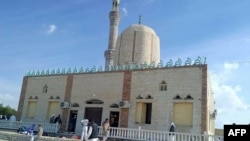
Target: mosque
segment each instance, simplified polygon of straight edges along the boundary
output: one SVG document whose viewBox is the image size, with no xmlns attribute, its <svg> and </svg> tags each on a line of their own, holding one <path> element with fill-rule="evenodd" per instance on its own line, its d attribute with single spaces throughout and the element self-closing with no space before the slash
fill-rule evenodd
<svg viewBox="0 0 250 141">
<path fill-rule="evenodd" d="M 204 59 L 199 57 L 192 61 L 189 57 L 183 64 L 181 59 L 174 61 L 171 60 L 165 64 L 160 59 L 160 40 L 155 31 L 151 28 L 140 23 L 131 25 L 118 36 L 118 29 L 120 18 L 119 8 L 120 0 L 112 0 L 112 8 L 109 14 L 110 24 L 108 47 L 104 52 L 105 60 L 105 67 L 81 68 L 33 71 L 26 73 L 23 79 L 17 114 L 17 120 L 47 122 L 52 114 L 56 115 L 60 114 L 63 121 L 61 127 L 61 131 L 70 131 L 81 132 L 81 128 L 80 121 L 84 118 L 93 119 L 99 126 L 108 117 L 112 127 L 132 128 L 154 130 L 168 131 L 172 121 L 175 123 L 177 132 L 197 133 L 203 133 L 214 134 L 214 125 L 216 114 L 213 95 L 208 71 L 208 67 Z M 75 127 L 71 122 L 74 117 L 77 117 Z"/>
</svg>

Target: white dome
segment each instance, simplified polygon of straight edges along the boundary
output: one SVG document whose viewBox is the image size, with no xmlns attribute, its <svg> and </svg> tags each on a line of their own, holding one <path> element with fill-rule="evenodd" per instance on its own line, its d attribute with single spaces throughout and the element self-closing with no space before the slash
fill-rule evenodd
<svg viewBox="0 0 250 141">
<path fill-rule="evenodd" d="M 160 45 L 159 38 L 156 34 L 154 30 L 144 25 L 138 24 L 133 24 L 126 29 L 118 36 L 116 45 L 114 63 L 115 65 L 119 65 L 131 63 L 138 63 L 142 64 L 146 62 L 148 64 L 154 61 L 155 63 L 159 63 L 160 61 Z"/>
<path fill-rule="evenodd" d="M 128 27 L 128 28 L 124 30 L 122 34 L 125 32 L 134 31 L 144 32 L 148 32 L 156 36 L 156 35 L 155 31 L 151 28 L 141 24 L 134 24 Z"/>
</svg>

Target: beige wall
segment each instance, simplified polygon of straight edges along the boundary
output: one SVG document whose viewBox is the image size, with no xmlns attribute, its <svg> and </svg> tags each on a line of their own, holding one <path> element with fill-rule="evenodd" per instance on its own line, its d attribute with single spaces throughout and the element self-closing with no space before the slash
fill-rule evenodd
<svg viewBox="0 0 250 141">
<path fill-rule="evenodd" d="M 210 79 L 209 74 L 208 72 L 207 85 L 208 89 L 207 90 L 208 95 L 207 95 L 209 103 L 208 101 L 207 105 L 208 103 L 208 113 L 207 118 L 208 116 L 207 125 L 208 125 L 207 128 L 208 134 L 215 134 L 215 123 L 216 115 L 214 118 L 213 114 L 215 111 L 216 110 L 215 107 L 214 95 L 212 89 Z"/>
<path fill-rule="evenodd" d="M 131 76 L 131 83 L 126 83 L 132 86 L 124 86 L 126 79 L 124 79 L 124 71 L 91 73 L 73 74 L 72 89 L 69 93 L 71 94 L 70 101 L 72 103 L 78 103 L 81 107 L 73 107 L 67 110 L 78 110 L 78 116 L 77 123 L 80 123 L 85 111 L 85 107 L 103 107 L 102 121 L 109 116 L 109 111 L 117 111 L 122 112 L 121 108 L 110 108 L 110 105 L 115 103 L 118 104 L 122 99 L 123 91 L 128 87 L 130 90 L 129 94 L 131 105 L 128 112 L 128 128 L 136 128 L 140 127 L 143 129 L 159 130 L 168 131 L 171 123 L 173 120 L 173 103 L 191 102 L 193 105 L 192 126 L 177 126 L 176 131 L 183 132 L 200 133 L 202 120 L 201 115 L 203 114 L 201 105 L 202 93 L 202 69 L 199 66 L 195 67 L 183 67 L 159 69 L 137 70 L 132 71 Z M 60 96 L 60 102 L 64 101 L 66 85 L 67 85 L 67 75 L 54 75 L 56 76 L 32 77 L 28 77 L 28 85 L 27 85 L 23 111 L 22 118 L 25 119 L 26 112 L 29 96 L 38 96 L 37 107 L 36 120 L 47 122 L 45 118 L 46 116 L 49 98 L 51 96 Z M 151 124 L 139 124 L 135 122 L 136 102 L 147 102 L 152 103 L 152 113 Z M 207 106 L 208 108 L 207 112 L 213 111 L 214 107 L 213 95 L 210 95 L 211 90 L 207 90 L 208 96 Z M 206 124 L 210 124 L 206 130 L 211 134 L 214 127 L 214 120 L 211 120 L 208 116 Z M 105 104 L 86 104 L 86 100 L 97 99 L 102 100 Z M 162 81 L 167 82 L 167 91 L 160 91 L 159 86 Z M 42 93 L 42 87 L 47 84 L 48 86 L 48 93 Z M 76 131 L 81 133 L 81 128 L 80 124 L 77 124 Z M 185 100 L 184 98 L 189 94 L 193 99 Z M 177 95 L 184 99 L 179 100 L 173 99 Z M 147 95 L 151 95 L 154 99 L 145 99 Z M 144 99 L 136 99 L 137 95 L 141 95 Z M 58 107 L 58 113 L 62 113 L 62 109 Z M 208 86 L 206 87 L 209 89 L 212 87 Z M 70 115 L 64 115 L 67 117 Z"/>
<path fill-rule="evenodd" d="M 133 72 L 132 80 L 131 97 L 132 106 L 130 110 L 129 122 L 129 126 L 133 128 L 137 128 L 140 126 L 145 129 L 164 130 L 169 130 L 170 125 L 173 120 L 173 102 L 183 102 L 187 101 L 193 103 L 193 108 L 194 112 L 193 117 L 193 127 L 179 127 L 176 129 L 177 131 L 196 132 L 200 131 L 200 127 L 201 117 L 200 119 L 201 111 L 200 102 L 201 96 L 201 70 L 197 67 L 193 68 L 176 68 L 166 69 L 138 71 Z M 140 101 L 151 102 L 153 103 L 152 109 L 152 125 L 146 124 L 135 124 L 134 117 L 135 109 L 133 106 L 136 101 Z M 177 94 L 184 98 L 188 95 L 190 95 L 195 99 L 191 100 L 172 100 Z M 167 84 L 168 88 L 167 91 L 159 91 L 159 84 L 164 80 Z M 145 97 L 150 94 L 154 98 L 146 101 Z M 137 100 L 136 97 L 141 94 L 144 98 L 144 100 Z"/>
<path fill-rule="evenodd" d="M 75 102 L 80 104 L 80 108 L 74 108 L 78 110 L 78 118 L 79 116 L 77 123 L 80 123 L 84 115 L 85 109 L 85 107 L 103 107 L 102 120 L 103 122 L 105 118 L 109 118 L 109 113 L 112 109 L 113 112 L 121 109 L 114 109 L 110 108 L 110 105 L 114 103 L 118 104 L 121 100 L 123 79 L 123 73 L 116 72 L 114 73 L 100 73 L 92 74 L 74 75 L 74 78 L 72 92 L 71 102 Z M 103 105 L 97 104 L 86 104 L 86 100 L 90 100 L 93 99 L 98 99 L 103 101 L 104 103 Z M 77 126 L 77 130 L 81 130 L 81 126 Z"/>
<path fill-rule="evenodd" d="M 23 110 L 22 119 L 24 120 L 26 119 L 26 115 L 28 103 L 28 101 L 33 101 L 37 101 L 37 107 L 36 111 L 40 111 L 38 112 L 36 112 L 36 119 L 27 119 L 29 120 L 42 121 L 47 122 L 46 116 L 47 114 L 47 110 L 49 102 L 48 102 L 50 97 L 52 96 L 54 97 L 58 96 L 61 98 L 55 101 L 63 101 L 64 99 L 65 89 L 67 77 L 65 76 L 45 76 L 43 77 L 29 77 L 28 80 L 28 84 L 26 90 L 26 96 L 24 100 L 24 106 Z M 48 91 L 47 93 L 43 93 L 43 88 L 46 84 L 48 87 Z M 61 114 L 61 110 L 58 106 L 58 110 L 56 114 Z M 36 96 L 39 98 L 36 100 L 34 99 L 35 95 Z M 31 95 L 33 99 L 29 99 L 29 98 Z"/>
</svg>

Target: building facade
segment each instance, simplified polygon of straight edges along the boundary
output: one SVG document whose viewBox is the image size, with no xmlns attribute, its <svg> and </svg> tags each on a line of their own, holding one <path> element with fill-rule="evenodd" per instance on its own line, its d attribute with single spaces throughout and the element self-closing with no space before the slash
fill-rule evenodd
<svg viewBox="0 0 250 141">
<path fill-rule="evenodd" d="M 179 58 L 175 63 L 171 60 L 165 64 L 160 59 L 160 44 L 159 39 L 154 30 L 144 25 L 138 24 L 131 25 L 118 36 L 118 26 L 120 18 L 119 9 L 120 0 L 113 0 L 110 15 L 110 28 L 108 49 L 104 52 L 106 68 L 99 67 L 87 68 L 79 68 L 47 71 L 29 72 L 24 76 L 22 86 L 17 115 L 17 120 L 30 121 L 49 122 L 49 119 L 52 114 L 61 115 L 63 121 L 60 130 L 67 131 L 81 132 L 81 126 L 80 122 L 83 118 L 94 119 L 99 126 L 105 118 L 109 118 L 112 127 L 139 128 L 154 130 L 168 131 L 171 123 L 174 122 L 176 126 L 176 131 L 181 132 L 214 134 L 214 123 L 216 112 L 214 105 L 213 95 L 209 78 L 208 67 L 204 60 L 199 57 L 193 61 L 189 58 L 183 63 Z M 76 122 L 72 122 L 75 116 L 77 117 Z"/>
</svg>

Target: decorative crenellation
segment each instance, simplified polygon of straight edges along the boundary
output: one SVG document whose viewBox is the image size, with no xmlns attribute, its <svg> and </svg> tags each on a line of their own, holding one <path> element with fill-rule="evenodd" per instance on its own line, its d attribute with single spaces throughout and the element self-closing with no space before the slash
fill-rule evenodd
<svg viewBox="0 0 250 141">
<path fill-rule="evenodd" d="M 150 94 L 146 96 L 145 99 L 154 99 L 153 98 Z M 143 95 L 139 95 L 135 98 L 138 99 L 144 99 L 142 96 Z"/>
<path fill-rule="evenodd" d="M 193 61 L 189 58 L 188 57 L 184 64 L 182 64 L 182 61 L 179 57 L 175 64 L 171 58 L 165 65 L 161 59 L 160 63 L 157 64 L 153 61 L 152 63 L 148 64 L 146 62 L 143 64 L 138 64 L 140 63 L 134 64 L 130 63 L 126 65 L 121 65 L 117 66 L 117 65 L 112 66 L 108 66 L 102 67 L 101 65 L 98 69 L 96 66 L 91 67 L 93 68 L 88 68 L 84 69 L 83 67 L 78 68 L 76 67 L 72 69 L 73 68 L 69 68 L 66 70 L 65 68 L 61 69 L 55 69 L 49 70 L 49 69 L 45 71 L 46 70 L 38 71 L 29 71 L 24 75 L 27 76 L 47 76 L 52 75 L 71 74 L 92 73 L 102 72 L 117 71 L 132 70 L 147 69 L 166 68 L 176 67 L 187 66 L 194 66 L 206 64 L 206 57 L 202 58 L 198 56 L 198 58 Z"/>
<path fill-rule="evenodd" d="M 183 100 L 181 99 L 188 100 L 193 100 L 194 98 L 190 95 L 188 95 L 184 98 L 183 98 L 178 94 L 172 99 L 177 100 Z"/>
</svg>

